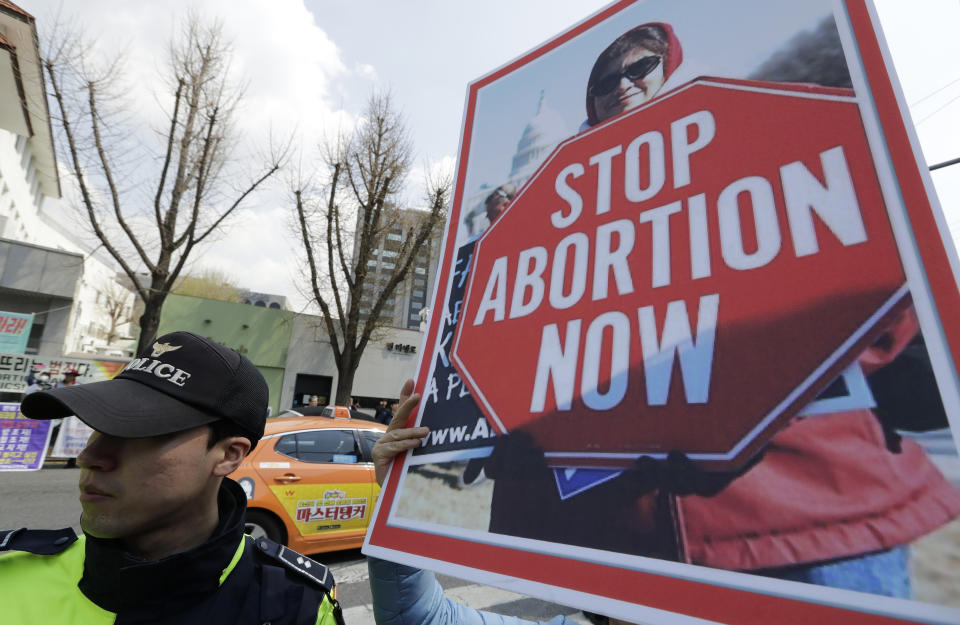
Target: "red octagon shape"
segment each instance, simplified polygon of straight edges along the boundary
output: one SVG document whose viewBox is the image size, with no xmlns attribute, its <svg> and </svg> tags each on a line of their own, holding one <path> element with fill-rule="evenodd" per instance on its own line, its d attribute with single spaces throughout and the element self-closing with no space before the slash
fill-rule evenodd
<svg viewBox="0 0 960 625">
<path fill-rule="evenodd" d="M 555 466 L 626 466 L 640 455 L 660 456 L 675 449 L 714 467 L 742 464 L 853 360 L 907 300 L 905 279 L 858 108 L 850 90 L 702 78 L 561 144 L 476 246 L 467 293 L 452 352 L 453 361 L 490 422 L 501 434 L 522 428 L 532 433 Z"/>
</svg>

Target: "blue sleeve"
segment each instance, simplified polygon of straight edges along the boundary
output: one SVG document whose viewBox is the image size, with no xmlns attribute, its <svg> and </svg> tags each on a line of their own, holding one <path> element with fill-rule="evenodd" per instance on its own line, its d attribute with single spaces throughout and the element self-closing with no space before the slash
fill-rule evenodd
<svg viewBox="0 0 960 625">
<path fill-rule="evenodd" d="M 443 590 L 433 573 L 371 557 L 367 559 L 375 620 L 380 625 L 535 625 L 531 622 L 513 617 L 507 617 L 471 608 L 453 601 L 443 595 Z M 558 616 L 543 625 L 577 625 L 562 616 Z"/>
</svg>

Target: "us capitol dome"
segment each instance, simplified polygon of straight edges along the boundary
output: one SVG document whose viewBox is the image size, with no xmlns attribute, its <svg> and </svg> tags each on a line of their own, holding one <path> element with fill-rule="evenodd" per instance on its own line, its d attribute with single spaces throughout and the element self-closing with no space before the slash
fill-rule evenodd
<svg viewBox="0 0 960 625">
<path fill-rule="evenodd" d="M 484 183 L 466 199 L 465 204 L 469 209 L 463 217 L 470 237 L 480 234 L 488 225 L 484 204 L 485 199 L 495 188 L 505 183 L 513 183 L 519 190 L 543 161 L 560 142 L 571 135 L 562 117 L 546 103 L 545 92 L 541 90 L 535 114 L 526 125 L 517 144 L 517 148 L 512 158 L 510 171 L 507 178 L 493 184 Z"/>
</svg>

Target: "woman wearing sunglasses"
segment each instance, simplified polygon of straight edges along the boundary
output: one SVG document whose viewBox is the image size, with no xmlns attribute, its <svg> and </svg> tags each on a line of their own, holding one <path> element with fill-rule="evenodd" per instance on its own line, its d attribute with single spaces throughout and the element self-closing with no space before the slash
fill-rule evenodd
<svg viewBox="0 0 960 625">
<path fill-rule="evenodd" d="M 586 100 L 587 118 L 586 126 L 593 126 L 613 116 L 641 105 L 655 96 L 666 81 L 682 61 L 682 48 L 670 25 L 663 23 L 647 23 L 636 27 L 620 36 L 599 55 L 593 67 L 588 80 Z"/>
</svg>

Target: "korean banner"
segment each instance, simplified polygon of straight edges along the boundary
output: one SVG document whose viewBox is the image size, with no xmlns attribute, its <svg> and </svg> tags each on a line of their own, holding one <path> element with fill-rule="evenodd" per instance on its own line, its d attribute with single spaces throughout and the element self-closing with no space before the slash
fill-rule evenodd
<svg viewBox="0 0 960 625">
<path fill-rule="evenodd" d="M 960 468 L 955 441 L 960 417 L 960 293 L 957 288 L 957 259 L 869 1 L 787 0 L 650 0 L 617 2 L 469 86 L 454 196 L 416 390 L 422 395 L 413 423 L 431 428 L 422 445 L 393 465 L 363 551 L 624 619 L 649 623 L 960 622 L 960 609 L 932 601 L 924 586 L 942 574 L 960 588 L 958 567 L 921 578 L 925 558 L 959 543 Z"/>
<path fill-rule="evenodd" d="M 64 374 L 73 371 L 77 373 L 74 383 L 80 384 L 111 379 L 123 368 L 126 362 L 97 360 L 88 360 L 69 357 L 19 356 L 10 354 L 0 354 L 0 383 L 3 389 L 15 392 L 23 392 L 25 388 L 27 373 L 32 371 L 36 379 L 42 374 L 48 374 L 47 384 L 54 386 L 64 384 Z M 50 456 L 56 458 L 75 458 L 80 454 L 93 430 L 77 418 L 72 416 L 63 419 L 55 429 L 55 437 L 53 447 L 50 451 Z"/>
<path fill-rule="evenodd" d="M 33 323 L 33 314 L 15 313 L 0 311 L 0 352 L 23 354 L 27 345 Z"/>
<path fill-rule="evenodd" d="M 0 353 L 0 391 L 22 393 L 28 385 L 27 378 L 32 371 L 35 377 L 42 373 L 49 374 L 51 385 L 61 379 L 65 372 L 72 370 L 78 372 L 77 383 L 85 383 L 110 379 L 120 371 L 126 363 L 125 361 L 99 360 L 90 360 L 71 357 L 56 357 L 7 353 Z"/>
<path fill-rule="evenodd" d="M 32 471 L 42 468 L 51 433 L 51 422 L 28 419 L 19 412 L 19 404 L 0 404 L 0 471 Z"/>
</svg>

